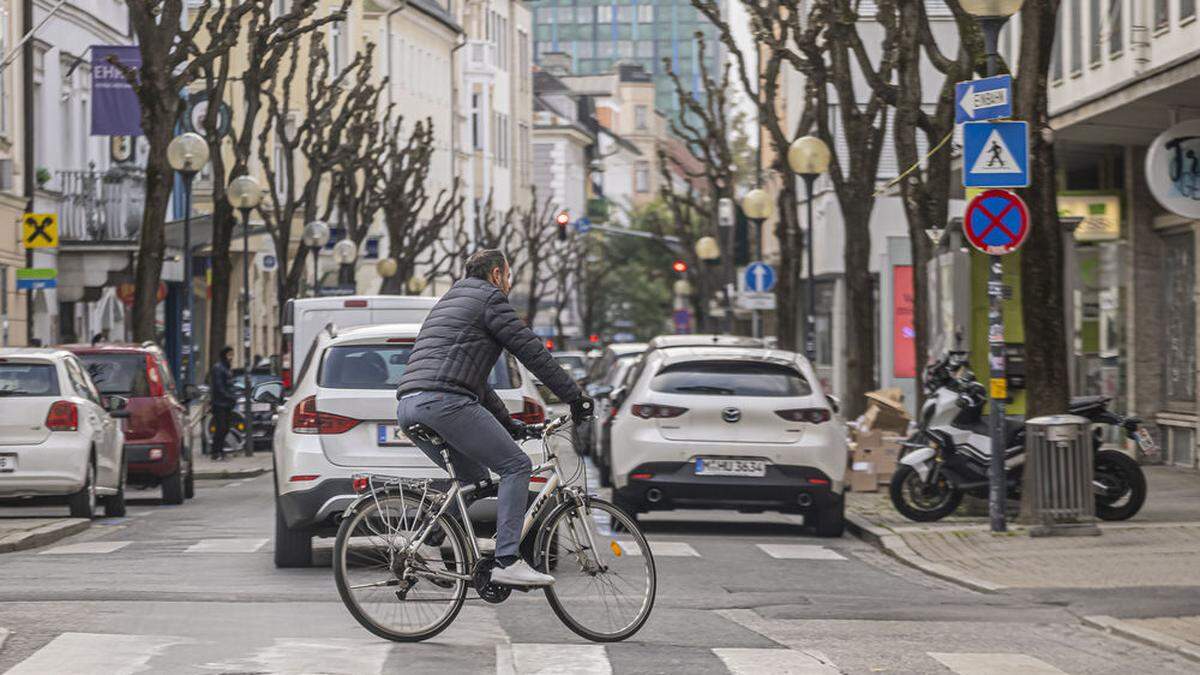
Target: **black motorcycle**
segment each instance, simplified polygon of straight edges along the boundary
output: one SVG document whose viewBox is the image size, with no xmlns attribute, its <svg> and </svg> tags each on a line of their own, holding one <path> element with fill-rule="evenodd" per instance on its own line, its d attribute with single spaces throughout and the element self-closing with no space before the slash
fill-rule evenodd
<svg viewBox="0 0 1200 675">
<path fill-rule="evenodd" d="M 892 503 L 901 514 L 914 521 L 929 522 L 943 518 L 955 511 L 965 493 L 985 500 L 988 496 L 991 453 L 990 427 L 982 412 L 987 401 L 986 391 L 967 365 L 965 352 L 952 352 L 926 369 L 923 380 L 926 396 L 919 420 L 918 431 L 903 443 L 902 454 L 889 488 Z M 1119 426 L 1148 455 L 1158 454 L 1154 442 L 1137 417 L 1124 417 L 1108 409 L 1110 397 L 1094 396 L 1071 399 L 1068 412 L 1088 419 L 1093 426 L 1094 469 L 1093 486 L 1096 497 L 1096 515 L 1103 520 L 1125 520 L 1134 516 L 1144 504 L 1147 489 L 1144 475 L 1138 463 L 1120 451 L 1100 449 L 1105 425 Z M 1024 417 L 1008 416 L 1003 427 L 1008 499 L 1019 499 L 1022 483 L 1025 437 Z"/>
</svg>

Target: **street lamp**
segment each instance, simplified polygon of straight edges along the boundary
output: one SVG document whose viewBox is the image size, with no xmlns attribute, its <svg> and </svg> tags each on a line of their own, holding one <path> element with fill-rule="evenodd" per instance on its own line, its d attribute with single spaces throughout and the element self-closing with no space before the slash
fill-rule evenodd
<svg viewBox="0 0 1200 675">
<path fill-rule="evenodd" d="M 827 171 L 831 156 L 830 150 L 822 140 L 814 136 L 804 136 L 793 141 L 788 150 L 787 157 L 790 169 L 803 178 L 806 187 L 807 239 L 805 243 L 808 275 L 807 286 L 807 309 L 805 325 L 805 353 L 811 364 L 815 364 L 816 355 L 815 330 L 815 299 L 814 248 L 815 230 L 813 220 L 813 186 L 817 177 Z"/>
<path fill-rule="evenodd" d="M 742 201 L 742 206 L 745 216 L 755 225 L 754 242 L 755 251 L 753 257 L 757 260 L 761 258 L 762 230 L 763 222 L 773 214 L 773 202 L 769 194 L 763 189 L 757 187 L 746 193 Z M 758 310 L 754 309 L 752 313 L 752 334 L 755 338 L 760 336 L 761 329 Z"/>
<path fill-rule="evenodd" d="M 388 280 L 395 276 L 398 271 L 398 261 L 394 258 L 389 257 L 379 260 L 376 264 L 376 270 L 380 277 L 384 280 L 382 285 L 386 287 Z"/>
<path fill-rule="evenodd" d="M 334 245 L 332 252 L 332 256 L 335 262 L 339 267 L 339 288 L 341 288 L 341 280 L 342 276 L 341 271 L 342 266 L 351 264 L 356 260 L 358 253 L 358 244 L 347 238 L 339 241 Z"/>
<path fill-rule="evenodd" d="M 173 138 L 167 149 L 168 161 L 172 168 L 180 174 L 184 182 L 185 210 L 183 233 L 184 267 L 184 278 L 185 294 L 181 325 L 183 342 L 181 352 L 183 357 L 182 394 L 185 404 L 189 402 L 189 386 L 192 382 L 194 353 L 192 334 L 192 322 L 194 295 L 192 272 L 192 260 L 190 222 L 192 207 L 192 184 L 195 174 L 201 170 L 209 160 L 209 150 L 207 142 L 199 134 L 188 132 Z"/>
<path fill-rule="evenodd" d="M 697 240 L 694 245 L 694 251 L 698 259 L 708 268 L 712 268 L 721 260 L 721 249 L 716 239 L 710 236 L 705 236 Z M 732 332 L 728 322 L 732 313 L 729 307 L 729 299 L 728 286 L 722 282 L 723 296 L 726 312 L 724 332 L 728 333 Z"/>
<path fill-rule="evenodd" d="M 960 0 L 962 8 L 977 19 L 984 37 L 988 77 L 996 75 L 998 70 L 998 36 L 1009 17 L 1021 8 L 1024 0 Z M 1005 452 L 994 452 L 990 460 L 989 473 L 989 515 L 991 532 L 1002 532 L 1006 530 L 1005 514 L 1006 488 Z M 1002 264 L 1000 256 L 989 256 L 989 335 L 1004 335 L 1002 287 L 1003 283 Z M 1004 398 L 992 396 L 990 400 L 990 416 L 989 421 L 992 448 L 1005 448 Z M 1006 347 L 1002 341 L 989 343 L 989 375 L 992 381 L 1006 377 Z"/>
<path fill-rule="evenodd" d="M 244 399 L 243 418 L 246 428 L 244 439 L 244 455 L 253 456 L 253 428 L 251 408 L 251 346 L 249 280 L 249 222 L 250 212 L 260 204 L 262 197 L 262 190 L 257 180 L 250 175 L 242 175 L 231 181 L 226 189 L 228 202 L 242 213 L 243 233 L 243 286 L 242 290 L 243 312 L 243 369 Z"/>
<path fill-rule="evenodd" d="M 330 229 L 324 221 L 312 221 L 305 226 L 302 236 L 302 243 L 310 248 L 313 262 L 313 296 L 320 296 L 320 285 L 318 267 L 318 260 L 319 252 L 327 243 L 330 237 Z"/>
</svg>

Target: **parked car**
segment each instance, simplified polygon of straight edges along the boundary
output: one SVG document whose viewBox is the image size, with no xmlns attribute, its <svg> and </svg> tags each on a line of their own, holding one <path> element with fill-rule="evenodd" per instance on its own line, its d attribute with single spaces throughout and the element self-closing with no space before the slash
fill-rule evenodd
<svg viewBox="0 0 1200 675">
<path fill-rule="evenodd" d="M 446 474 L 409 441 L 396 423 L 396 390 L 420 328 L 419 324 L 392 324 L 356 328 L 346 331 L 322 330 L 296 376 L 293 392 L 284 402 L 282 383 L 260 384 L 252 394 L 253 399 L 278 405 L 274 445 L 276 496 L 275 563 L 279 568 L 311 565 L 313 537 L 335 535 L 337 518 L 356 496 L 351 482 L 355 473 L 373 472 L 413 478 L 444 478 Z M 503 353 L 489 380 L 514 417 L 530 422 L 543 421 L 546 409 L 529 374 L 512 358 Z M 522 447 L 530 454 L 540 454 L 540 446 L 531 440 Z"/>
<path fill-rule="evenodd" d="M 251 406 L 252 433 L 253 449 L 258 450 L 271 448 L 274 433 L 275 421 L 274 409 L 267 403 L 252 401 Z M 241 414 L 244 409 L 244 400 L 243 396 L 244 382 L 243 368 L 232 369 L 234 387 L 238 394 L 238 400 L 234 409 L 238 415 L 234 427 L 241 421 Z M 282 378 L 263 368 L 257 367 L 250 371 L 251 391 L 257 386 L 269 382 L 282 382 Z M 230 438 L 240 445 L 240 434 L 235 438 L 232 433 Z"/>
<path fill-rule="evenodd" d="M 587 358 L 583 352 L 579 351 L 556 351 L 551 354 L 556 361 L 571 374 L 572 378 L 579 382 L 584 380 L 587 375 Z"/>
<path fill-rule="evenodd" d="M 129 419 L 126 424 L 124 455 L 131 484 L 148 487 L 161 486 L 164 504 L 179 504 L 194 495 L 192 452 L 186 431 L 188 413 L 176 394 L 174 382 L 164 354 L 156 345 L 148 343 L 143 345 L 127 344 L 71 345 L 66 347 L 80 359 L 101 394 L 121 396 L 128 400 Z"/>
<path fill-rule="evenodd" d="M 630 513 L 681 508 L 724 508 L 758 513 L 767 509 L 804 515 L 820 536 L 841 536 L 844 526 L 844 479 L 848 459 L 844 428 L 836 416 L 836 402 L 826 397 L 811 366 L 803 356 L 790 352 L 755 347 L 669 347 L 647 352 L 612 423 L 611 470 L 615 501 Z"/>
<path fill-rule="evenodd" d="M 626 369 L 648 346 L 644 343 L 618 343 L 610 345 L 604 349 L 602 354 L 591 362 L 586 382 L 589 395 L 596 399 L 596 409 L 592 424 L 583 426 L 580 441 L 585 454 L 595 454 L 600 435 L 599 431 L 602 421 L 610 412 L 610 397 L 622 378 Z"/>
<path fill-rule="evenodd" d="M 637 354 L 630 358 L 623 358 L 616 361 L 611 376 L 611 384 L 606 384 L 599 388 L 598 392 L 605 395 L 598 399 L 600 412 L 594 418 L 590 426 L 594 429 L 594 442 L 592 452 L 592 457 L 599 471 L 601 486 L 610 487 L 611 449 L 611 429 L 613 421 L 631 383 L 631 379 L 644 358 L 644 354 Z"/>
<path fill-rule="evenodd" d="M 128 417 L 125 398 L 100 394 L 77 357 L 69 351 L 58 349 L 4 348 L 0 350 L 0 503 L 16 504 L 67 503 L 71 517 L 92 518 L 101 503 L 107 516 L 125 515 L 124 433 L 117 418 Z"/>
</svg>

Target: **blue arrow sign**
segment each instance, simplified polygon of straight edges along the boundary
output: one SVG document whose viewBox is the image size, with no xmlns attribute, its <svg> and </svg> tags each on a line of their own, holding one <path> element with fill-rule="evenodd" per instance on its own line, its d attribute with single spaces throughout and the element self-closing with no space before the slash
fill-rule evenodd
<svg viewBox="0 0 1200 675">
<path fill-rule="evenodd" d="M 1025 187 L 1029 186 L 1028 123 L 1021 121 L 1005 121 L 1001 122 L 968 122 L 963 125 L 963 186 L 968 187 L 987 187 L 1004 188 Z"/>
<path fill-rule="evenodd" d="M 1001 75 L 992 77 L 956 83 L 955 99 L 956 125 L 966 122 L 1007 118 L 1012 116 L 1012 79 L 1010 75 Z"/>
<path fill-rule="evenodd" d="M 760 261 L 752 263 L 746 267 L 744 275 L 744 284 L 746 289 L 753 292 L 768 292 L 772 290 L 775 284 L 775 270 L 769 265 Z"/>
<path fill-rule="evenodd" d="M 585 234 L 591 230 L 591 223 L 589 217 L 583 216 L 575 221 L 574 226 L 577 232 L 581 234 Z"/>
</svg>

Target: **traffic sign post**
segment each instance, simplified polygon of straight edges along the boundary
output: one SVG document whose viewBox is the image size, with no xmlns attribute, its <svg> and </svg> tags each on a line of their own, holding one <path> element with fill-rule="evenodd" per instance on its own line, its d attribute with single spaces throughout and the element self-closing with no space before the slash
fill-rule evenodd
<svg viewBox="0 0 1200 675">
<path fill-rule="evenodd" d="M 54 248 L 58 246 L 59 237 L 58 232 L 57 215 L 53 213 L 25 213 L 22 219 L 22 241 L 26 249 L 45 248 Z"/>
<path fill-rule="evenodd" d="M 757 261 L 749 264 L 746 268 L 744 274 L 744 285 L 745 289 L 753 292 L 760 293 L 770 292 L 774 288 L 776 277 L 773 267 L 761 261 Z"/>
<path fill-rule="evenodd" d="M 1000 122 L 970 122 L 963 124 L 963 187 L 1004 188 L 1028 187 L 1029 183 L 1028 140 L 1028 123 L 1021 121 L 1004 121 Z"/>
<path fill-rule="evenodd" d="M 1019 248 L 1029 235 L 1029 216 L 1027 207 L 1019 196 L 1006 190 L 992 189 L 984 192 L 971 200 L 965 211 L 963 221 L 964 234 L 971 245 L 981 252 L 991 255 L 1003 255 Z"/>
<path fill-rule="evenodd" d="M 1012 116 L 1012 79 L 1010 75 L 1000 75 L 992 77 L 955 83 L 955 99 L 956 124 L 992 119 L 1004 119 Z"/>
<path fill-rule="evenodd" d="M 57 270 L 53 268 L 22 268 L 16 270 L 16 274 L 17 290 L 53 289 L 57 287 Z"/>
</svg>

